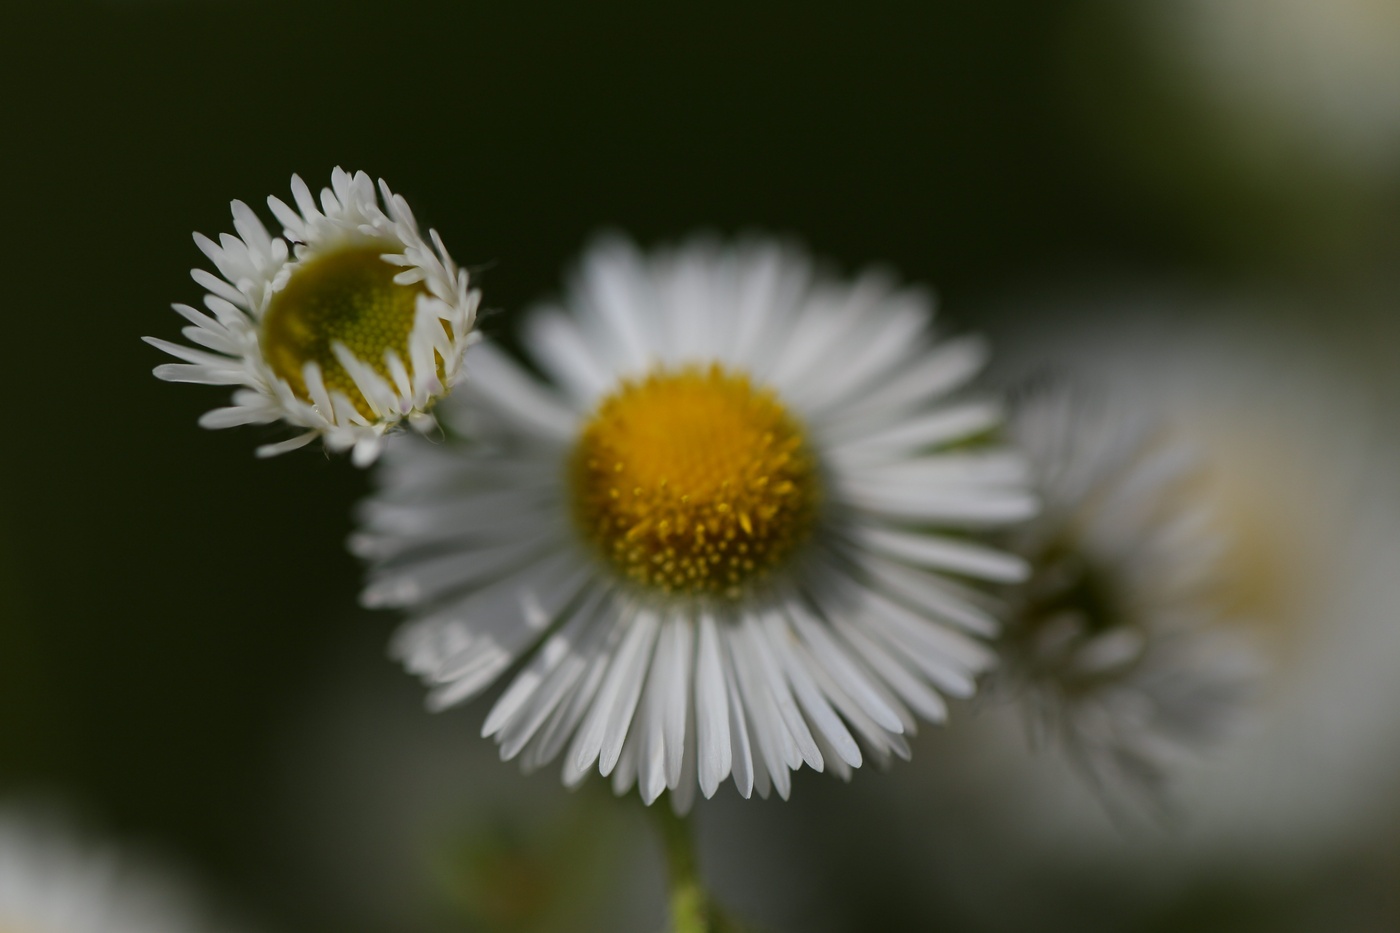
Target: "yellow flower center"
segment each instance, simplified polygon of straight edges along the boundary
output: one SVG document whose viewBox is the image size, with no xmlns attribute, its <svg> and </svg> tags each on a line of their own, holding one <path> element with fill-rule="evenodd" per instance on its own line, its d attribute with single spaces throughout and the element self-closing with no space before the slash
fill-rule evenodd
<svg viewBox="0 0 1400 933">
<path fill-rule="evenodd" d="M 799 425 L 770 390 L 755 389 L 746 376 L 714 367 L 656 371 L 639 382 L 626 381 L 601 403 L 579 437 L 569 467 L 575 517 L 585 537 L 629 580 L 664 592 L 737 598 L 752 584 L 783 564 L 812 531 L 818 498 L 817 466 Z"/>
<path fill-rule="evenodd" d="M 420 284 L 405 286 L 392 282 L 399 269 L 380 258 L 386 249 L 373 246 L 338 251 L 309 261 L 294 272 L 284 288 L 273 296 L 262 320 L 261 345 L 274 373 L 286 380 L 298 398 L 312 402 L 302 374 L 306 362 L 317 362 L 328 392 L 341 391 L 365 417 L 373 417 L 366 400 L 332 350 L 336 342 L 342 343 L 358 358 L 386 378 L 391 378 L 384 359 L 386 349 L 396 351 L 412 375 L 407 344 L 414 325 L 417 296 L 425 291 Z"/>
</svg>

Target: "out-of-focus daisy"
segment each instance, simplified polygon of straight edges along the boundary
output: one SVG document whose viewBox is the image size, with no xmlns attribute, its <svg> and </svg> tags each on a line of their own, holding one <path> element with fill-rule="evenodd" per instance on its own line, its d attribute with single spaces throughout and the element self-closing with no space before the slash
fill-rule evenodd
<svg viewBox="0 0 1400 933">
<path fill-rule="evenodd" d="M 1118 792 L 1140 793 L 1159 805 L 1173 761 L 1208 744 L 1234 723 L 1254 672 L 1251 653 L 1225 630 L 1213 597 L 1225 546 L 1204 502 L 1195 496 L 1201 480 L 1192 452 L 1172 440 L 1149 414 L 1057 386 L 1040 386 L 1025 393 L 1010 419 L 1010 436 L 1030 461 L 1042 503 L 1041 515 L 1014 535 L 1012 548 L 1029 562 L 1031 577 L 1010 591 L 1008 620 L 1001 640 L 1003 664 L 993 677 L 1001 691 L 1015 696 L 1025 708 L 1037 743 L 1059 743 L 1088 777 L 1114 800 Z"/>
<path fill-rule="evenodd" d="M 12 810 L 0 814 L 0 930 L 10 933 L 189 933 L 210 929 L 207 919 L 194 907 L 188 894 L 177 884 L 114 850 L 84 845 L 38 814 Z"/>
<path fill-rule="evenodd" d="M 1203 765 L 1180 769 L 1176 795 L 1189 819 L 1178 842 L 1255 859 L 1305 858 L 1330 844 L 1346 844 L 1373 826 L 1400 762 L 1400 731 L 1391 712 L 1400 701 L 1400 682 L 1393 676 L 1400 653 L 1400 577 L 1400 499 L 1394 491 L 1396 451 L 1366 397 L 1329 358 L 1325 340 L 1284 330 L 1277 316 L 1193 325 L 1151 314 L 1163 301 L 1137 302 L 1137 315 L 1055 316 L 1055 329 L 1027 328 L 1008 354 L 1010 374 L 1059 365 L 1101 385 L 1128 404 L 1157 410 L 1200 458 L 1201 482 L 1192 490 L 1224 542 L 1211 595 L 1222 612 L 1246 627 L 1262 664 L 1241 734 L 1220 745 Z M 1089 839 L 1083 813 L 1067 805 L 1065 792 L 1042 781 L 1046 819 L 1081 841 Z"/>
<path fill-rule="evenodd" d="M 272 196 L 267 202 L 284 228 L 282 237 L 270 235 L 257 215 L 242 201 L 231 202 L 236 235 L 222 234 L 217 242 L 196 233 L 195 241 L 219 272 L 192 271 L 195 281 L 208 290 L 203 302 L 209 314 L 179 303 L 173 308 L 191 322 L 182 332 L 197 348 L 154 338 L 146 341 L 185 362 L 158 366 L 154 374 L 169 381 L 239 386 L 231 406 L 209 411 L 199 422 L 208 429 L 283 421 L 302 432 L 288 440 L 259 447 L 260 457 L 295 449 L 320 436 L 331 450 L 353 449 L 354 460 L 363 466 L 378 454 L 384 433 L 405 420 L 420 427 L 432 424 L 430 410 L 458 381 L 463 354 L 471 341 L 479 295 L 468 288 L 468 274 L 456 266 L 433 229 L 425 241 L 406 202 L 380 181 L 377 190 L 368 175 L 335 169 L 318 202 L 301 178 L 292 176 L 293 207 Z"/>
<path fill-rule="evenodd" d="M 866 757 L 906 756 L 916 718 L 943 720 L 946 696 L 967 697 L 994 656 L 980 639 L 995 633 L 995 622 L 959 577 L 1006 582 L 1022 578 L 1022 562 L 974 542 L 974 532 L 1024 519 L 1035 510 L 1022 461 L 1011 452 L 981 443 L 1000 422 L 999 406 L 982 399 L 949 400 L 982 366 L 984 349 L 978 340 L 933 341 L 928 298 L 871 272 L 848 284 L 817 273 L 805 257 L 781 245 L 695 243 L 645 257 L 623 241 L 606 241 L 587 254 L 564 308 L 546 307 L 529 316 L 523 342 L 550 382 L 544 385 L 488 343 L 473 351 L 474 378 L 442 418 L 461 439 L 445 445 L 413 440 L 390 449 L 352 546 L 373 563 L 365 603 L 409 608 L 414 615 L 394 640 L 394 653 L 429 685 L 435 709 L 462 702 L 519 667 L 483 725 L 508 757 L 534 769 L 564 753 L 563 779 L 575 785 L 595 766 L 623 793 L 635 783 L 648 804 L 669 787 L 680 810 L 731 776 L 742 795 L 790 792 L 790 773 L 804 764 L 846 776 Z"/>
<path fill-rule="evenodd" d="M 1188 0 L 1138 9 L 1150 38 L 1175 59 L 1181 81 L 1220 108 L 1229 118 L 1233 134 L 1254 147 L 1266 168 L 1301 154 L 1324 158 L 1340 168 L 1392 178 L 1400 146 L 1400 8 L 1388 0 L 1237 0 L 1226 4 L 1209 0 Z"/>
</svg>

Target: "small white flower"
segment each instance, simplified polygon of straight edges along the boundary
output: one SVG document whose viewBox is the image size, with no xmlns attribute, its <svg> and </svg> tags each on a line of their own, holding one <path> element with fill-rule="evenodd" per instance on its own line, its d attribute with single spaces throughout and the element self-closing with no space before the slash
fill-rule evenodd
<svg viewBox="0 0 1400 933">
<path fill-rule="evenodd" d="M 318 204 L 306 184 L 294 175 L 291 184 L 295 208 L 272 196 L 268 205 L 284 228 L 282 237 L 272 236 L 246 203 L 231 202 L 236 235 L 222 234 L 217 242 L 196 233 L 195 240 L 220 274 L 194 269 L 194 280 L 209 291 L 203 301 L 210 315 L 180 303 L 173 308 L 192 323 L 182 333 L 197 348 L 148 337 L 146 341 L 185 362 L 158 366 L 154 374 L 168 381 L 240 386 L 231 406 L 210 411 L 199 422 L 208 429 L 282 421 L 303 431 L 291 439 L 258 448 L 260 457 L 283 453 L 321 436 L 330 450 L 353 449 L 355 462 L 363 466 L 377 457 L 385 432 L 406 420 L 418 427 L 431 426 L 430 408 L 458 382 L 462 358 L 472 339 L 479 294 L 469 289 L 467 273 L 456 266 L 433 229 L 425 242 L 406 202 L 380 181 L 377 191 L 369 176 L 336 169 Z"/>
<path fill-rule="evenodd" d="M 178 884 L 113 850 L 85 845 L 37 815 L 11 811 L 0 814 L 0 929 L 8 933 L 192 933 L 210 928 L 206 919 L 194 907 L 188 894 Z"/>
<path fill-rule="evenodd" d="M 1174 763 L 1214 741 L 1235 722 L 1254 678 L 1254 659 L 1244 643 L 1220 624 L 1217 575 L 1225 550 L 1199 489 L 1198 465 L 1189 449 L 1171 439 L 1146 413 L 1060 388 L 1033 389 L 1017 406 L 1010 421 L 1010 435 L 1030 461 L 1042 502 L 1042 514 L 1015 534 L 1012 547 L 1031 567 L 1031 578 L 1011 591 L 1009 616 L 1002 640 L 1003 667 L 993 675 L 999 688 L 1023 701 L 1036 740 L 1058 742 L 1093 782 L 1107 792 L 1138 792 L 1159 805 Z"/>
<path fill-rule="evenodd" d="M 564 755 L 563 781 L 577 785 L 595 766 L 622 794 L 635 783 L 648 804 L 669 787 L 678 810 L 731 776 L 741 794 L 790 793 L 791 772 L 804 765 L 847 777 L 865 758 L 906 757 L 917 714 L 933 722 L 946 717 L 945 696 L 967 697 L 995 656 L 981 640 L 996 633 L 994 617 L 962 577 L 1003 582 L 1022 579 L 1022 562 L 974 542 L 975 531 L 1023 520 L 1035 510 L 1020 457 L 978 442 L 1001 423 L 999 406 L 980 399 L 947 399 L 979 371 L 986 353 L 978 340 L 933 341 L 929 298 L 872 273 L 847 284 L 816 273 L 797 251 L 767 242 L 727 245 L 699 242 L 645 256 L 623 241 L 605 241 L 588 253 L 563 307 L 539 309 L 527 319 L 523 343 L 549 381 L 542 384 L 489 343 L 472 351 L 473 379 L 441 413 L 454 443 L 413 440 L 391 447 L 378 473 L 380 492 L 364 505 L 353 548 L 372 563 L 366 605 L 408 607 L 413 616 L 395 638 L 393 652 L 432 688 L 430 705 L 440 709 L 466 700 L 518 667 L 483 728 L 529 770 Z"/>
<path fill-rule="evenodd" d="M 1223 3 L 1212 0 L 1186 0 L 1176 3 L 1135 7 L 1133 11 L 1152 50 L 1176 71 L 1169 76 L 1184 95 L 1197 95 L 1212 107 L 1214 122 L 1246 157 L 1297 185 L 1296 158 L 1307 157 L 1378 182 L 1393 178 L 1400 149 L 1400 7 L 1389 0 L 1239 0 Z"/>
<path fill-rule="evenodd" d="M 1400 498 L 1396 494 L 1397 455 L 1388 411 L 1377 409 L 1372 388 L 1358 382 L 1354 359 L 1336 357 L 1334 333 L 1283 325 L 1277 305 L 1193 304 L 1181 297 L 1139 293 L 1098 307 L 1081 297 L 1050 304 L 1036 317 L 1047 325 L 1007 331 L 1006 373 L 1011 377 L 1052 367 L 1078 373 L 1133 407 L 1158 411 L 1200 459 L 1203 480 L 1192 493 L 1210 514 L 1213 529 L 1228 546 L 1218 560 L 1215 598 L 1228 618 L 1243 625 L 1263 665 L 1240 733 L 1211 751 L 1208 761 L 1179 769 L 1174 794 L 1190 821 L 1175 834 L 1184 853 L 1196 857 L 1273 861 L 1310 859 L 1329 847 L 1354 847 L 1378 826 L 1377 801 L 1385 800 L 1400 765 L 1400 730 L 1391 711 L 1400 703 L 1396 666 L 1400 653 L 1400 574 Z M 1120 856 L 1122 834 L 1090 813 L 1085 798 L 1038 769 L 1034 785 L 1016 788 L 1045 833 Z M 1179 309 L 1191 308 L 1197 321 L 1189 323 Z"/>
</svg>

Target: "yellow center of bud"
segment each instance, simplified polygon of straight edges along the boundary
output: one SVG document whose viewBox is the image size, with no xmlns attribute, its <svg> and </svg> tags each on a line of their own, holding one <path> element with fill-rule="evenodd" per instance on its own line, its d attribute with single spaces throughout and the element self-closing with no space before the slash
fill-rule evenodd
<svg viewBox="0 0 1400 933">
<path fill-rule="evenodd" d="M 819 488 L 816 464 L 799 425 L 770 390 L 754 389 L 747 377 L 716 366 L 655 371 L 639 382 L 625 382 L 601 403 L 579 437 L 569 468 L 575 517 L 584 535 L 627 579 L 664 592 L 738 598 L 748 586 L 782 565 L 810 534 L 816 514 Z"/>
<path fill-rule="evenodd" d="M 387 349 L 396 351 L 411 374 L 407 342 L 414 326 L 417 296 L 424 291 L 420 284 L 405 286 L 392 282 L 399 269 L 379 258 L 386 250 L 378 246 L 341 250 L 309 261 L 294 272 L 283 289 L 272 296 L 262 321 L 261 346 L 275 374 L 286 380 L 298 398 L 312 402 L 302 373 L 306 362 L 318 363 L 328 392 L 341 391 L 365 417 L 372 417 L 371 410 L 351 377 L 336 357 L 332 345 L 342 343 L 359 359 L 387 379 L 391 376 L 383 358 Z"/>
</svg>

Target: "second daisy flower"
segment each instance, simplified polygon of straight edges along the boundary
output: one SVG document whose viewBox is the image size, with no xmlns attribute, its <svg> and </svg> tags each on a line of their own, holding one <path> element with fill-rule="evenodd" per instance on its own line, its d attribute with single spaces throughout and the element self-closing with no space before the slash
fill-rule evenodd
<svg viewBox="0 0 1400 933">
<path fill-rule="evenodd" d="M 292 176 L 293 206 L 271 196 L 267 203 L 284 228 L 282 237 L 270 235 L 256 214 L 240 200 L 231 204 L 236 235 L 222 234 L 217 242 L 196 233 L 195 240 L 220 274 L 194 269 L 194 280 L 209 291 L 203 300 L 209 314 L 179 303 L 174 309 L 191 323 L 182 332 L 195 347 L 149 337 L 146 341 L 184 362 L 158 365 L 154 375 L 169 381 L 238 386 L 231 406 L 208 411 L 199 422 L 208 429 L 283 421 L 301 432 L 290 439 L 259 447 L 259 456 L 276 455 L 322 437 L 330 450 L 352 449 L 355 462 L 364 466 L 378 455 L 384 434 L 404 421 L 421 427 L 432 425 L 430 410 L 458 381 L 462 357 L 471 341 L 479 295 L 468 287 L 468 274 L 456 266 L 434 230 L 425 241 L 405 200 L 365 174 L 336 170 L 318 202 L 301 178 Z"/>
</svg>

